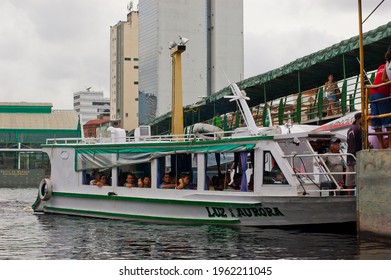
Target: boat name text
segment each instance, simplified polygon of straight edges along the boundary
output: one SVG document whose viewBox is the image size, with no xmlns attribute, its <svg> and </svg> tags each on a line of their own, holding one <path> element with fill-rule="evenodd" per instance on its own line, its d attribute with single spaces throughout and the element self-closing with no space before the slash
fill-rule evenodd
<svg viewBox="0 0 391 280">
<path fill-rule="evenodd" d="M 225 208 L 217 207 L 205 207 L 209 218 L 227 218 L 228 216 L 233 217 L 250 217 L 273 216 L 284 216 L 284 214 L 280 211 L 278 207 L 274 207 L 272 208 L 268 207 L 252 208 L 228 208 L 227 212 Z"/>
</svg>

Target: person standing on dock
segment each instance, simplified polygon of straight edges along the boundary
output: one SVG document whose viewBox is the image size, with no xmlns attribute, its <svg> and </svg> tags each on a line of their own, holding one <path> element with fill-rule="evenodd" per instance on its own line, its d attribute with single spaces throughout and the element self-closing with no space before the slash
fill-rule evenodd
<svg viewBox="0 0 391 280">
<path fill-rule="evenodd" d="M 390 45 L 385 55 L 386 63 L 385 67 L 385 71 L 383 72 L 382 81 L 383 83 L 387 82 L 391 80 L 391 45 Z"/>
<path fill-rule="evenodd" d="M 328 81 L 326 82 L 324 86 L 324 90 L 326 94 L 328 102 L 327 112 L 327 116 L 335 115 L 334 114 L 336 110 L 336 113 L 340 113 L 339 97 L 340 93 L 339 86 L 338 88 L 337 82 L 334 81 L 334 77 L 331 73 L 328 77 Z"/>
<path fill-rule="evenodd" d="M 380 87 L 371 88 L 369 94 L 371 114 L 373 116 L 390 113 L 391 111 L 391 100 L 389 99 L 391 91 L 390 85 L 378 86 Z M 378 133 L 377 135 L 380 145 L 382 149 L 391 148 L 391 141 L 388 141 L 387 146 L 384 142 L 384 138 L 382 134 L 382 129 L 383 127 L 387 129 L 388 137 L 390 140 L 391 132 L 391 117 L 386 117 L 384 118 L 378 118 L 372 119 L 372 126 L 374 130 Z M 383 83 L 383 77 L 385 73 L 386 69 L 385 68 L 386 64 L 382 64 L 377 70 L 373 86 L 380 85 Z"/>
<path fill-rule="evenodd" d="M 348 146 L 347 153 L 354 155 L 354 157 L 350 155 L 347 156 L 347 164 L 346 170 L 348 173 L 346 176 L 345 189 L 354 189 L 356 185 L 356 174 L 349 174 L 349 172 L 356 172 L 356 153 L 362 149 L 363 138 L 362 129 L 362 116 L 361 112 L 355 114 L 354 121 L 352 125 L 349 129 L 347 133 L 347 142 Z M 353 192 L 348 192 L 349 196 Z"/>
</svg>

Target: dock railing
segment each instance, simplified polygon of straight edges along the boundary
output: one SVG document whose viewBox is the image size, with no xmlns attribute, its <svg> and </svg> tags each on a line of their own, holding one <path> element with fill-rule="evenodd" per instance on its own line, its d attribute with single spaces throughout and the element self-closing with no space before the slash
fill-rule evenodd
<svg viewBox="0 0 391 280">
<path fill-rule="evenodd" d="M 340 91 L 340 99 L 335 103 L 335 107 L 330 114 L 330 110 L 326 93 L 324 89 L 324 85 L 297 93 L 288 95 L 277 99 L 269 100 L 265 103 L 261 103 L 251 108 L 255 122 L 257 126 L 268 126 L 266 119 L 268 107 L 270 110 L 272 123 L 282 125 L 288 122 L 299 124 L 312 124 L 323 123 L 361 109 L 361 91 L 359 86 L 360 82 L 359 76 L 354 76 L 336 82 Z M 243 121 L 240 111 L 235 111 L 222 114 L 222 129 L 231 131 L 241 126 Z M 372 83 L 375 75 L 375 71 L 368 71 L 366 80 L 368 84 Z M 209 119 L 205 122 L 213 125 L 213 120 Z"/>
</svg>

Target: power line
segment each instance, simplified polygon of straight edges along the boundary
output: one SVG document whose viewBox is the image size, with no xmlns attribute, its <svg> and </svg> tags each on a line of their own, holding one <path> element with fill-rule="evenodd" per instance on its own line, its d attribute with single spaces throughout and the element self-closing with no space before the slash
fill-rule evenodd
<svg viewBox="0 0 391 280">
<path fill-rule="evenodd" d="M 363 25 L 367 19 L 376 11 L 385 0 L 382 0 L 377 6 L 365 19 L 362 23 Z"/>
</svg>

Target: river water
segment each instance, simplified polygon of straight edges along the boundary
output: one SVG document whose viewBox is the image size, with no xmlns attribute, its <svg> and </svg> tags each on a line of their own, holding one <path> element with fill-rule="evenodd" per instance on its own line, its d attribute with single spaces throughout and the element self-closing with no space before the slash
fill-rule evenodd
<svg viewBox="0 0 391 280">
<path fill-rule="evenodd" d="M 320 260 L 391 259 L 391 243 L 374 237 L 357 235 L 354 231 L 327 232 L 318 230 L 290 229 L 269 229 L 248 227 L 244 228 L 237 228 L 218 226 L 192 226 L 149 224 L 133 222 L 67 216 L 63 215 L 37 215 L 32 212 L 31 206 L 37 196 L 37 188 L 0 188 L 0 260 L 123 260 L 127 259 L 142 260 L 170 260 L 174 259 L 193 260 L 213 259 L 211 260 L 250 259 L 277 260 L 281 259 L 308 260 Z"/>
</svg>

